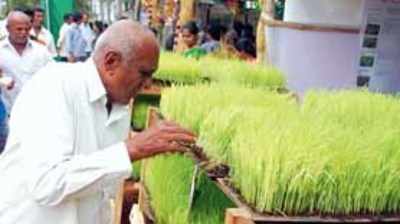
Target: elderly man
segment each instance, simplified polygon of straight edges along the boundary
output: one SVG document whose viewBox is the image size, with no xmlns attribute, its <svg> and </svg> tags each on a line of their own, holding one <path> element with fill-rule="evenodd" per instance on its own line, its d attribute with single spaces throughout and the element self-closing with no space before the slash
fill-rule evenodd
<svg viewBox="0 0 400 224">
<path fill-rule="evenodd" d="M 29 40 L 29 32 L 31 28 L 30 18 L 22 12 L 14 11 L 9 14 L 7 21 L 7 28 L 9 35 L 8 37 L 0 42 L 0 68 L 3 72 L 5 77 L 13 78 L 14 84 L 13 88 L 3 89 L 2 92 L 8 110 L 9 112 L 15 100 L 15 99 L 23 85 L 41 68 L 51 61 L 52 61 L 52 57 L 45 47 L 39 44 Z"/>
<path fill-rule="evenodd" d="M 47 29 L 43 27 L 44 14 L 44 10 L 41 8 L 37 7 L 33 9 L 32 26 L 32 28 L 30 32 L 31 37 L 39 43 L 45 46 L 53 57 L 57 56 L 56 48 L 55 46 L 55 42 L 53 36 Z"/>
<path fill-rule="evenodd" d="M 158 66 L 159 46 L 152 32 L 132 21 L 123 20 L 112 25 L 99 39 L 92 57 L 84 63 L 66 64 L 51 63 L 45 68 L 26 85 L 18 98 L 11 116 L 10 127 L 10 134 L 5 151 L 0 159 L 0 182 L 5 184 L 0 184 L 0 223 L 48 224 L 102 224 L 111 222 L 109 201 L 115 194 L 117 185 L 131 174 L 131 162 L 166 152 L 185 151 L 177 142 L 193 142 L 195 137 L 189 132 L 170 122 L 162 123 L 135 136 L 124 141 L 129 131 L 130 111 L 127 105 L 132 97 L 136 96 L 140 89 L 151 84 L 151 77 Z"/>
</svg>

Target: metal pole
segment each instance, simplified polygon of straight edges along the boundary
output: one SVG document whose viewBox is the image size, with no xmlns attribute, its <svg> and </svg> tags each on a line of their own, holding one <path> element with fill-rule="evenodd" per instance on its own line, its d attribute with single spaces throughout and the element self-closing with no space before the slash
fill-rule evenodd
<svg viewBox="0 0 400 224">
<path fill-rule="evenodd" d="M 134 4 L 134 19 L 138 21 L 139 21 L 140 17 L 140 16 L 141 1 L 140 0 L 136 0 Z"/>
<path fill-rule="evenodd" d="M 101 21 L 105 22 L 104 9 L 104 0 L 99 0 L 100 4 L 100 9 Z"/>
<path fill-rule="evenodd" d="M 11 0 L 6 0 L 6 4 L 7 12 L 10 12 L 12 8 L 12 4 Z"/>
<path fill-rule="evenodd" d="M 107 13 L 106 11 L 107 15 L 107 18 L 108 24 L 111 24 L 111 1 L 109 0 L 106 1 Z"/>
<path fill-rule="evenodd" d="M 50 24 L 51 26 L 50 21 L 50 13 L 49 0 L 46 0 L 46 11 L 47 23 L 47 27 L 49 31 L 50 29 Z"/>
</svg>

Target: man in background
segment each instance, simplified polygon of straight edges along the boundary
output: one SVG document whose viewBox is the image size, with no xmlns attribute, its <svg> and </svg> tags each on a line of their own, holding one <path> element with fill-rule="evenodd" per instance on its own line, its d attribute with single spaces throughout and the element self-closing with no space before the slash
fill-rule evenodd
<svg viewBox="0 0 400 224">
<path fill-rule="evenodd" d="M 44 14 L 44 10 L 41 8 L 37 7 L 33 9 L 32 26 L 30 33 L 32 39 L 45 46 L 53 57 L 57 56 L 57 54 L 55 46 L 54 39 L 51 33 L 44 27 L 43 26 Z"/>
<path fill-rule="evenodd" d="M 0 97 L 0 154 L 1 154 L 6 144 L 6 142 L 8 135 L 8 113 L 7 113 L 5 105 L 2 98 Z M 1 69 L 0 72 L 0 84 L 1 88 L 5 88 L 7 89 L 12 87 L 12 80 L 8 79 L 5 76 L 4 78 Z M 1 96 L 1 92 L 0 91 L 0 96 Z"/>
<path fill-rule="evenodd" d="M 93 49 L 93 44 L 95 37 L 95 35 L 92 29 L 89 24 L 89 15 L 86 13 L 82 13 L 82 22 L 80 27 L 82 32 L 83 37 L 86 42 L 86 46 L 85 50 L 87 57 L 90 57 L 91 54 Z"/>
<path fill-rule="evenodd" d="M 66 48 L 66 37 L 69 30 L 73 21 L 72 16 L 70 13 L 68 13 L 64 15 L 64 22 L 60 29 L 59 34 L 59 38 L 57 42 L 57 47 L 59 51 L 59 53 L 60 61 L 65 62 L 69 61 L 68 60 L 68 56 Z"/>
<path fill-rule="evenodd" d="M 31 23 L 32 22 L 33 12 L 30 8 L 26 7 L 16 7 L 8 13 L 6 18 L 0 21 L 0 41 L 5 39 L 7 38 L 9 33 L 8 34 L 7 25 L 7 18 L 9 14 L 13 12 L 18 11 L 25 13 L 30 19 Z"/>
<path fill-rule="evenodd" d="M 31 29 L 31 25 L 30 18 L 25 13 L 18 11 L 12 11 L 7 18 L 7 29 L 9 34 L 8 37 L 0 42 L 0 70 L 2 70 L 5 77 L 9 77 L 13 80 L 13 84 L 12 88 L 2 89 L 2 93 L 6 106 L 8 112 L 10 112 L 16 98 L 24 84 L 40 69 L 52 60 L 52 57 L 45 47 L 29 39 L 29 33 Z"/>
<path fill-rule="evenodd" d="M 68 62 L 74 63 L 75 62 L 82 62 L 86 60 L 87 59 L 87 55 L 86 51 L 87 43 L 83 36 L 82 31 L 80 27 L 82 22 L 82 14 L 79 12 L 75 12 L 72 14 L 73 22 L 70 28 L 67 33 L 66 36 L 66 52 L 68 55 Z"/>
</svg>

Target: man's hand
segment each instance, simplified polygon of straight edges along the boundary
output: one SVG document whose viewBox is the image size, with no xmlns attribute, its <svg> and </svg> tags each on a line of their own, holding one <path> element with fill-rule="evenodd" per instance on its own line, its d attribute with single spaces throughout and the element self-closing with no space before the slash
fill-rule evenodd
<svg viewBox="0 0 400 224">
<path fill-rule="evenodd" d="M 12 90 L 14 88 L 15 82 L 12 78 L 10 83 L 9 81 L 9 84 L 6 86 L 7 90 Z"/>
<path fill-rule="evenodd" d="M 125 141 L 131 161 L 139 160 L 150 157 L 160 154 L 165 153 L 181 152 L 185 152 L 188 150 L 178 142 L 195 143 L 195 138 L 194 134 L 187 130 L 182 128 L 178 125 L 176 123 L 164 121 L 165 122 L 160 122 L 157 126 L 150 128 L 142 132 L 137 134 L 133 137 Z"/>
<path fill-rule="evenodd" d="M 15 82 L 11 77 L 1 77 L 0 80 L 0 86 L 2 86 L 6 88 L 7 90 L 11 90 L 14 86 Z"/>
<path fill-rule="evenodd" d="M 43 46 L 46 46 L 48 44 L 43 40 L 39 39 L 35 38 L 37 39 L 31 39 L 34 41 Z"/>
</svg>

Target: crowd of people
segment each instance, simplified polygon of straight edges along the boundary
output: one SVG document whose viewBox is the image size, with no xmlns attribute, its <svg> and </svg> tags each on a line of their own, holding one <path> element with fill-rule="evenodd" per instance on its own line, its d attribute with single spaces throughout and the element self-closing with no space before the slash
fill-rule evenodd
<svg viewBox="0 0 400 224">
<path fill-rule="evenodd" d="M 253 61 L 256 57 L 255 38 L 253 34 L 253 29 L 251 25 L 238 22 L 234 22 L 232 28 L 228 28 L 217 22 L 212 22 L 200 29 L 196 21 L 189 21 L 181 27 L 178 26 L 177 32 L 169 35 L 164 46 L 166 50 L 172 51 L 176 50 L 178 39 L 181 38 L 184 44 L 184 49 L 183 56 L 198 58 L 210 54 L 220 57 L 229 58 L 235 58 L 248 61 Z"/>
<path fill-rule="evenodd" d="M 86 61 L 91 55 L 97 40 L 106 27 L 106 24 L 99 21 L 89 22 L 89 16 L 87 13 L 77 12 L 67 13 L 64 17 L 64 22 L 60 28 L 58 40 L 56 42 L 51 32 L 43 26 L 45 10 L 39 7 L 34 8 L 16 8 L 9 13 L 7 17 L 0 25 L 0 84 L 1 88 L 0 109 L 0 154 L 3 149 L 6 142 L 8 131 L 7 121 L 17 96 L 27 81 L 30 80 L 35 73 L 49 63 L 57 61 L 73 63 Z"/>
<path fill-rule="evenodd" d="M 92 52 L 97 39 L 107 26 L 108 25 L 100 21 L 89 22 L 89 16 L 87 13 L 75 12 L 64 15 L 64 23 L 61 27 L 59 33 L 59 38 L 57 44 L 59 60 L 63 62 L 75 62 L 84 61 L 89 58 Z"/>
<path fill-rule="evenodd" d="M 56 42 L 51 32 L 43 26 L 45 11 L 39 7 L 34 8 L 17 8 L 10 12 L 7 18 L 0 26 L 0 85 L 1 89 L 0 108 L 0 154 L 5 145 L 8 131 L 7 121 L 17 96 L 27 81 L 39 70 L 50 62 L 58 61 L 67 63 L 84 62 L 91 56 L 97 41 L 108 25 L 100 21 L 90 21 L 88 13 L 74 12 L 65 14 L 63 23 L 59 31 L 59 36 Z M 231 29 L 217 23 L 210 23 L 201 30 L 195 21 L 190 21 L 181 27 L 177 27 L 176 31 L 167 37 L 163 49 L 175 52 L 179 38 L 183 41 L 183 56 L 198 58 L 210 54 L 220 57 L 229 58 L 236 58 L 253 62 L 256 56 L 255 41 L 252 27 L 238 22 L 234 23 Z"/>
<path fill-rule="evenodd" d="M 154 15 L 152 3 L 145 1 L 145 4 L 141 5 L 138 21 L 145 26 L 156 27 L 153 30 L 161 41 L 163 49 L 167 51 L 172 51 L 180 53 L 187 57 L 193 57 L 198 59 L 204 56 L 209 55 L 215 56 L 220 58 L 224 58 L 244 60 L 250 62 L 254 62 L 256 58 L 256 42 L 254 26 L 254 22 L 246 18 L 242 21 L 239 17 L 231 18 L 230 13 L 222 12 L 218 15 L 212 15 L 211 11 L 204 12 L 204 16 L 199 17 L 191 21 L 180 21 L 179 10 L 180 6 L 174 7 L 172 14 L 168 16 L 162 15 Z M 200 7 L 197 14 L 202 15 Z M 221 9 L 228 10 L 224 5 Z M 222 4 L 216 4 L 215 6 L 222 6 Z"/>
<path fill-rule="evenodd" d="M 90 21 L 89 14 L 84 12 L 72 12 L 64 15 L 64 22 L 59 31 L 59 36 L 56 41 L 51 32 L 43 26 L 46 11 L 39 7 L 33 8 L 16 8 L 9 13 L 7 17 L 0 25 L 0 82 L 1 94 L 0 103 L 0 154 L 5 145 L 8 131 L 7 122 L 16 98 L 24 85 L 32 78 L 34 74 L 49 63 L 57 61 L 70 63 L 83 62 L 90 58 L 100 35 L 107 29 L 107 24 L 100 21 Z M 176 51 L 179 39 L 184 44 L 182 54 L 187 57 L 201 58 L 203 56 L 211 54 L 215 56 L 226 58 L 235 58 L 253 62 L 256 56 L 255 39 L 251 25 L 236 22 L 229 28 L 213 21 L 201 29 L 196 21 L 191 21 L 181 26 L 177 26 L 174 32 L 169 34 L 163 42 L 163 48 L 168 51 Z M 156 34 L 155 29 L 150 29 Z"/>
</svg>

